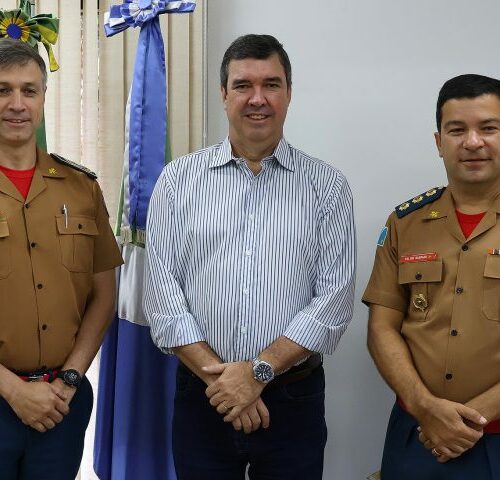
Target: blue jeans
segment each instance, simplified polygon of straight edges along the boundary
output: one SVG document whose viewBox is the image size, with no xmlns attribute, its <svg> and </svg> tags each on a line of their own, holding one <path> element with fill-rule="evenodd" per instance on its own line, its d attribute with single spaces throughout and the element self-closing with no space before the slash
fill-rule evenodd
<svg viewBox="0 0 500 480">
<path fill-rule="evenodd" d="M 317 368 L 310 376 L 294 383 L 263 389 L 262 398 L 270 413 L 270 425 L 268 429 L 261 429 L 249 434 L 234 430 L 231 424 L 224 423 L 220 414 L 210 405 L 204 392 L 206 387 L 204 383 L 180 367 L 178 371 L 173 423 L 173 453 L 178 480 L 244 480 L 247 467 L 250 480 L 322 480 L 324 448 L 328 437 L 324 415 L 324 372 L 322 367 Z"/>
<path fill-rule="evenodd" d="M 467 451 L 459 457 L 442 464 L 438 463 L 429 450 L 424 447 L 418 439 L 417 424 L 415 419 L 395 403 L 389 421 L 384 450 L 381 473 L 384 480 L 500 480 L 500 434 L 485 434 L 476 444 L 473 448 Z"/>
<path fill-rule="evenodd" d="M 47 432 L 41 433 L 28 426 L 24 425 L 4 399 L 0 397 L 0 479 L 5 480 L 74 480 L 77 475 L 83 452 L 84 434 L 89 421 L 92 408 L 93 398 L 92 387 L 85 376 L 70 404 L 70 412 L 61 422 Z"/>
</svg>

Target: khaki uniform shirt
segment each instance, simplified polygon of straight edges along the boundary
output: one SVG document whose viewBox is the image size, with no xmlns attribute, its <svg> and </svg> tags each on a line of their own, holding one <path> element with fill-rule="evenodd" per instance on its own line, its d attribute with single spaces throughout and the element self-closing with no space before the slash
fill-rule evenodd
<svg viewBox="0 0 500 480">
<path fill-rule="evenodd" d="M 368 304 L 373 303 L 404 312 L 401 334 L 407 343 L 417 370 L 425 384 L 434 395 L 454 401 L 465 403 L 500 381 L 500 255 L 492 249 L 500 249 L 500 195 L 467 240 L 464 236 L 457 218 L 451 193 L 446 189 L 440 198 L 401 218 L 391 214 L 386 225 L 388 229 L 386 240 L 377 249 L 373 271 L 362 301 Z"/>
<path fill-rule="evenodd" d="M 102 194 L 97 182 L 85 174 L 58 162 L 44 152 L 38 150 L 36 167 L 28 195 L 25 201 L 14 185 L 4 174 L 0 172 L 0 364 L 15 371 L 30 371 L 61 366 L 72 349 L 91 293 L 93 274 L 111 269 L 121 264 L 122 260 L 110 225 Z M 62 210 L 64 204 L 67 209 L 67 226 Z"/>
</svg>

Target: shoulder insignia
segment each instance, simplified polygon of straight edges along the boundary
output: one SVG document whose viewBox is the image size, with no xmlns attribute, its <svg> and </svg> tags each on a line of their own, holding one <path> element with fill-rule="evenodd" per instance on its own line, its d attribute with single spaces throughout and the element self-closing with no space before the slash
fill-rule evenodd
<svg viewBox="0 0 500 480">
<path fill-rule="evenodd" d="M 89 169 L 86 167 L 80 164 L 78 164 L 67 159 L 61 156 L 54 153 L 50 153 L 51 157 L 59 163 L 69 166 L 69 167 L 84 173 L 89 177 L 93 179 L 97 179 L 97 175 Z"/>
<path fill-rule="evenodd" d="M 439 199 L 444 191 L 445 187 L 443 186 L 434 188 L 400 204 L 395 209 L 396 214 L 399 219 L 416 210 L 417 210 L 427 204 L 431 203 L 436 200 Z"/>
</svg>

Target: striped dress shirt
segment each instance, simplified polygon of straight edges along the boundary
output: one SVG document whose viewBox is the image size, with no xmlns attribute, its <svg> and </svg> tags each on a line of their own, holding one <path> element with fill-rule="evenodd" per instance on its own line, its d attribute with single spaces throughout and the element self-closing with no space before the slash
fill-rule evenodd
<svg viewBox="0 0 500 480">
<path fill-rule="evenodd" d="M 312 351 L 331 354 L 352 317 L 356 255 L 356 246 L 351 193 L 345 177 L 335 168 L 296 149 L 281 139 L 272 156 L 262 160 L 262 171 L 255 177 L 243 159 L 233 157 L 230 143 L 227 137 L 224 142 L 177 159 L 166 166 L 159 178 L 150 201 L 147 229 L 144 309 L 154 343 L 166 354 L 173 347 L 204 341 L 226 362 L 252 359 L 281 335 Z"/>
</svg>

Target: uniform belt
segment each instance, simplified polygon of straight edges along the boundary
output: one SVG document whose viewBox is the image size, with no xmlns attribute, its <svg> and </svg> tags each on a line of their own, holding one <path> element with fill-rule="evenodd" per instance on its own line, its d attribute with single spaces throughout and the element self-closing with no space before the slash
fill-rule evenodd
<svg viewBox="0 0 500 480">
<path fill-rule="evenodd" d="M 319 354 L 313 354 L 306 360 L 300 364 L 293 367 L 281 374 L 276 376 L 266 387 L 266 389 L 276 388 L 276 387 L 287 384 L 296 382 L 306 378 L 322 365 L 322 356 Z M 195 377 L 197 376 L 181 362 L 179 362 L 179 369 L 185 373 L 189 374 L 191 376 Z"/>
<path fill-rule="evenodd" d="M 494 420 L 490 422 L 483 428 L 483 432 L 485 433 L 492 434 L 499 434 L 500 432 L 500 419 L 496 420 Z M 405 405 L 402 400 L 398 397 L 397 400 L 398 405 L 407 413 L 409 414 L 409 413 Z"/>
<path fill-rule="evenodd" d="M 40 370 L 32 372 L 25 372 L 13 371 L 18 377 L 27 382 L 51 382 L 56 379 L 60 369 L 46 369 L 44 370 Z"/>
</svg>

